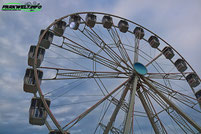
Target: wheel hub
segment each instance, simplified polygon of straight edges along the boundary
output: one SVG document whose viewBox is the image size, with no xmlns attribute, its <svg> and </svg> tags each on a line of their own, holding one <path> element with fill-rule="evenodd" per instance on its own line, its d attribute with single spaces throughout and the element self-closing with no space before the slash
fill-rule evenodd
<svg viewBox="0 0 201 134">
<path fill-rule="evenodd" d="M 134 65 L 134 74 L 137 73 L 141 75 L 146 75 L 147 73 L 147 68 L 142 64 L 138 62 L 137 61 Z"/>
</svg>

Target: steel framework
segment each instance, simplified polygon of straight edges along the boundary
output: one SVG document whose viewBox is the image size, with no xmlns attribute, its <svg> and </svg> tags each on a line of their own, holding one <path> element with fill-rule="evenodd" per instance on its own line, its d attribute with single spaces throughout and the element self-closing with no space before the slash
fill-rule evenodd
<svg viewBox="0 0 201 134">
<path fill-rule="evenodd" d="M 107 134 L 112 133 L 117 134 L 121 133 L 126 134 L 134 133 L 134 129 L 137 123 L 135 121 L 136 117 L 140 116 L 149 120 L 150 122 L 150 126 L 156 134 L 167 134 L 173 128 L 168 128 L 168 126 L 163 118 L 164 114 L 178 127 L 174 130 L 185 133 L 196 133 L 201 132 L 200 122 L 193 119 L 183 109 L 187 108 L 195 112 L 199 117 L 201 113 L 197 101 L 194 95 L 196 88 L 188 86 L 188 92 L 181 93 L 185 90 L 178 90 L 174 83 L 178 82 L 179 85 L 182 81 L 187 84 L 185 77 L 191 73 L 197 74 L 186 60 L 168 43 L 159 36 L 146 28 L 130 20 L 114 15 L 96 12 L 82 12 L 78 13 L 67 15 L 56 20 L 46 28 L 45 32 L 40 36 L 36 50 L 34 61 L 34 74 L 38 91 L 38 93 L 53 124 L 46 121 L 46 125 L 50 131 L 55 126 L 63 134 L 75 127 L 75 125 L 91 113 L 98 107 L 107 101 L 113 105 L 113 109 L 110 112 L 109 117 L 105 117 L 105 113 L 97 124 L 101 129 L 103 134 Z M 77 69 L 69 65 L 70 67 L 59 65 L 55 62 L 50 64 L 43 64 L 39 67 L 41 70 L 54 72 L 54 75 L 42 79 L 48 82 L 64 80 L 95 80 L 97 86 L 102 92 L 103 97 L 100 100 L 73 119 L 65 124 L 61 125 L 52 111 L 48 106 L 45 100 L 46 94 L 42 93 L 42 88 L 39 81 L 37 71 L 37 55 L 39 47 L 43 37 L 48 30 L 54 32 L 52 28 L 56 23 L 62 20 L 65 20 L 73 15 L 77 15 L 81 16 L 80 26 L 76 32 L 77 37 L 73 37 L 67 33 L 59 37 L 62 43 L 55 42 L 51 43 L 52 47 L 62 50 L 63 54 L 67 53 L 76 55 L 85 59 L 85 64 L 90 66 L 90 69 L 83 67 L 83 69 Z M 157 56 L 152 56 L 146 52 L 146 48 L 149 44 L 147 39 L 144 37 L 140 40 L 129 28 L 127 33 L 120 33 L 118 30 L 119 26 L 115 24 L 117 20 L 123 20 L 128 22 L 130 27 L 135 26 L 141 28 L 150 35 L 156 36 L 164 46 L 170 46 L 176 55 L 175 57 L 183 59 L 188 67 L 188 71 L 184 72 L 172 71 L 167 71 L 167 69 L 159 63 L 159 59 L 163 57 L 163 51 L 161 47 L 156 48 L 153 50 L 158 52 Z M 113 17 L 114 21 L 111 28 L 104 31 L 107 32 L 107 37 L 104 38 L 105 33 L 100 34 L 100 25 L 104 24 L 98 18 L 94 28 L 88 27 L 86 22 L 83 16 L 90 13 L 98 16 L 96 17 L 109 16 Z M 142 62 L 148 70 L 147 75 L 141 75 L 135 70 L 134 65 L 137 62 Z M 121 83 L 113 90 L 109 89 L 106 85 L 103 79 L 116 80 L 116 83 Z M 127 34 L 135 40 L 129 45 L 124 42 Z M 141 105 L 144 110 L 139 112 L 138 109 L 135 109 L 135 105 Z M 120 114 L 123 116 L 119 111 L 124 111 L 124 117 L 123 121 L 118 119 Z M 174 67 L 174 59 L 164 59 L 170 62 Z M 61 57 L 66 58 L 59 52 L 56 54 Z M 121 121 L 121 127 L 115 125 Z M 72 31 L 67 24 L 67 31 Z M 121 95 L 114 97 L 119 91 Z M 104 123 L 103 118 L 107 120 L 107 123 Z M 185 108 L 181 107 L 180 103 L 185 106 Z M 79 63 L 75 63 L 79 66 L 83 66 Z M 48 62 L 48 57 L 44 60 Z M 107 108 L 104 112 L 107 113 Z M 91 68 L 91 61 L 93 63 Z M 151 48 L 147 50 L 154 49 L 150 47 Z"/>
</svg>

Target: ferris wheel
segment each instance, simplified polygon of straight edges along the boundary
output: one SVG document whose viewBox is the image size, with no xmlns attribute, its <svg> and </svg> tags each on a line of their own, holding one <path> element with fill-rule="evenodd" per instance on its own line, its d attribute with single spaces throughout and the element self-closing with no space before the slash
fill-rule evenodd
<svg viewBox="0 0 201 134">
<path fill-rule="evenodd" d="M 97 12 L 81 12 L 64 16 L 56 20 L 45 29 L 40 32 L 38 44 L 31 46 L 28 55 L 28 66 L 24 78 L 24 91 L 33 94 L 29 111 L 29 123 L 33 125 L 46 125 L 50 134 L 68 134 L 72 133 L 93 134 L 113 134 L 154 133 L 158 134 L 175 133 L 201 133 L 201 89 L 200 78 L 190 65 L 172 46 L 159 36 L 148 29 L 130 20 L 115 15 Z"/>
</svg>

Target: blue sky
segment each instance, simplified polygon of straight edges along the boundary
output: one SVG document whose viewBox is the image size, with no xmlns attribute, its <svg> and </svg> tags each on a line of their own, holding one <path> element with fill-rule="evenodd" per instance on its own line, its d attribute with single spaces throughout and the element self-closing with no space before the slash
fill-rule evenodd
<svg viewBox="0 0 201 134">
<path fill-rule="evenodd" d="M 9 134 L 13 133 L 18 134 L 39 134 L 48 133 L 46 127 L 31 126 L 28 122 L 28 111 L 30 99 L 33 95 L 22 92 L 24 72 L 27 67 L 27 55 L 30 45 L 37 43 L 40 30 L 45 28 L 56 19 L 68 14 L 84 11 L 89 11 L 104 12 L 124 17 L 140 24 L 151 30 L 159 35 L 168 42 L 188 61 L 198 74 L 201 77 L 201 64 L 200 60 L 201 54 L 201 19 L 200 15 L 201 9 L 201 1 L 197 0 L 192 1 L 184 0 L 171 0 L 167 1 L 153 0 L 145 1 L 147 0 L 98 0 L 94 1 L 86 0 L 57 0 L 47 1 L 37 0 L 42 6 L 42 10 L 34 13 L 24 12 L 0 11 L 0 69 L 0 134 Z M 15 2 L 24 3 L 28 1 L 16 0 L 1 0 L 0 2 L 1 8 L 4 3 Z M 72 108 L 64 107 L 58 111 L 54 112 L 60 114 L 62 110 L 67 111 Z M 80 133 L 80 131 L 78 130 L 73 133 Z"/>
</svg>

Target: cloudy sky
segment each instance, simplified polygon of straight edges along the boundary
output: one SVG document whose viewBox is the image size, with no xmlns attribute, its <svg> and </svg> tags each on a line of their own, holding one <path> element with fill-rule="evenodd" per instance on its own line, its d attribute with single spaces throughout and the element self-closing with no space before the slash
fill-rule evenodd
<svg viewBox="0 0 201 134">
<path fill-rule="evenodd" d="M 200 15 L 201 9 L 201 0 L 196 0 L 192 1 L 186 0 L 170 0 L 166 1 L 156 0 L 99 0 L 50 0 L 37 0 L 42 6 L 42 10 L 38 12 L 28 12 L 0 11 L 0 70 L 0 134 L 28 134 L 26 133 L 35 134 L 49 133 L 45 127 L 38 127 L 29 125 L 28 120 L 28 111 L 30 99 L 32 95 L 23 92 L 23 79 L 25 71 L 27 67 L 27 55 L 30 45 L 37 43 L 40 30 L 45 28 L 56 19 L 71 13 L 86 11 L 104 12 L 124 17 L 140 24 L 156 33 L 172 45 L 189 63 L 193 67 L 200 77 L 201 75 L 201 19 Z M 1 0 L 0 3 L 1 8 L 4 3 L 14 2 L 23 3 L 28 2 L 25 0 Z M 63 111 L 54 111 L 58 114 Z M 79 131 L 74 131 L 74 133 L 79 133 Z"/>
</svg>

